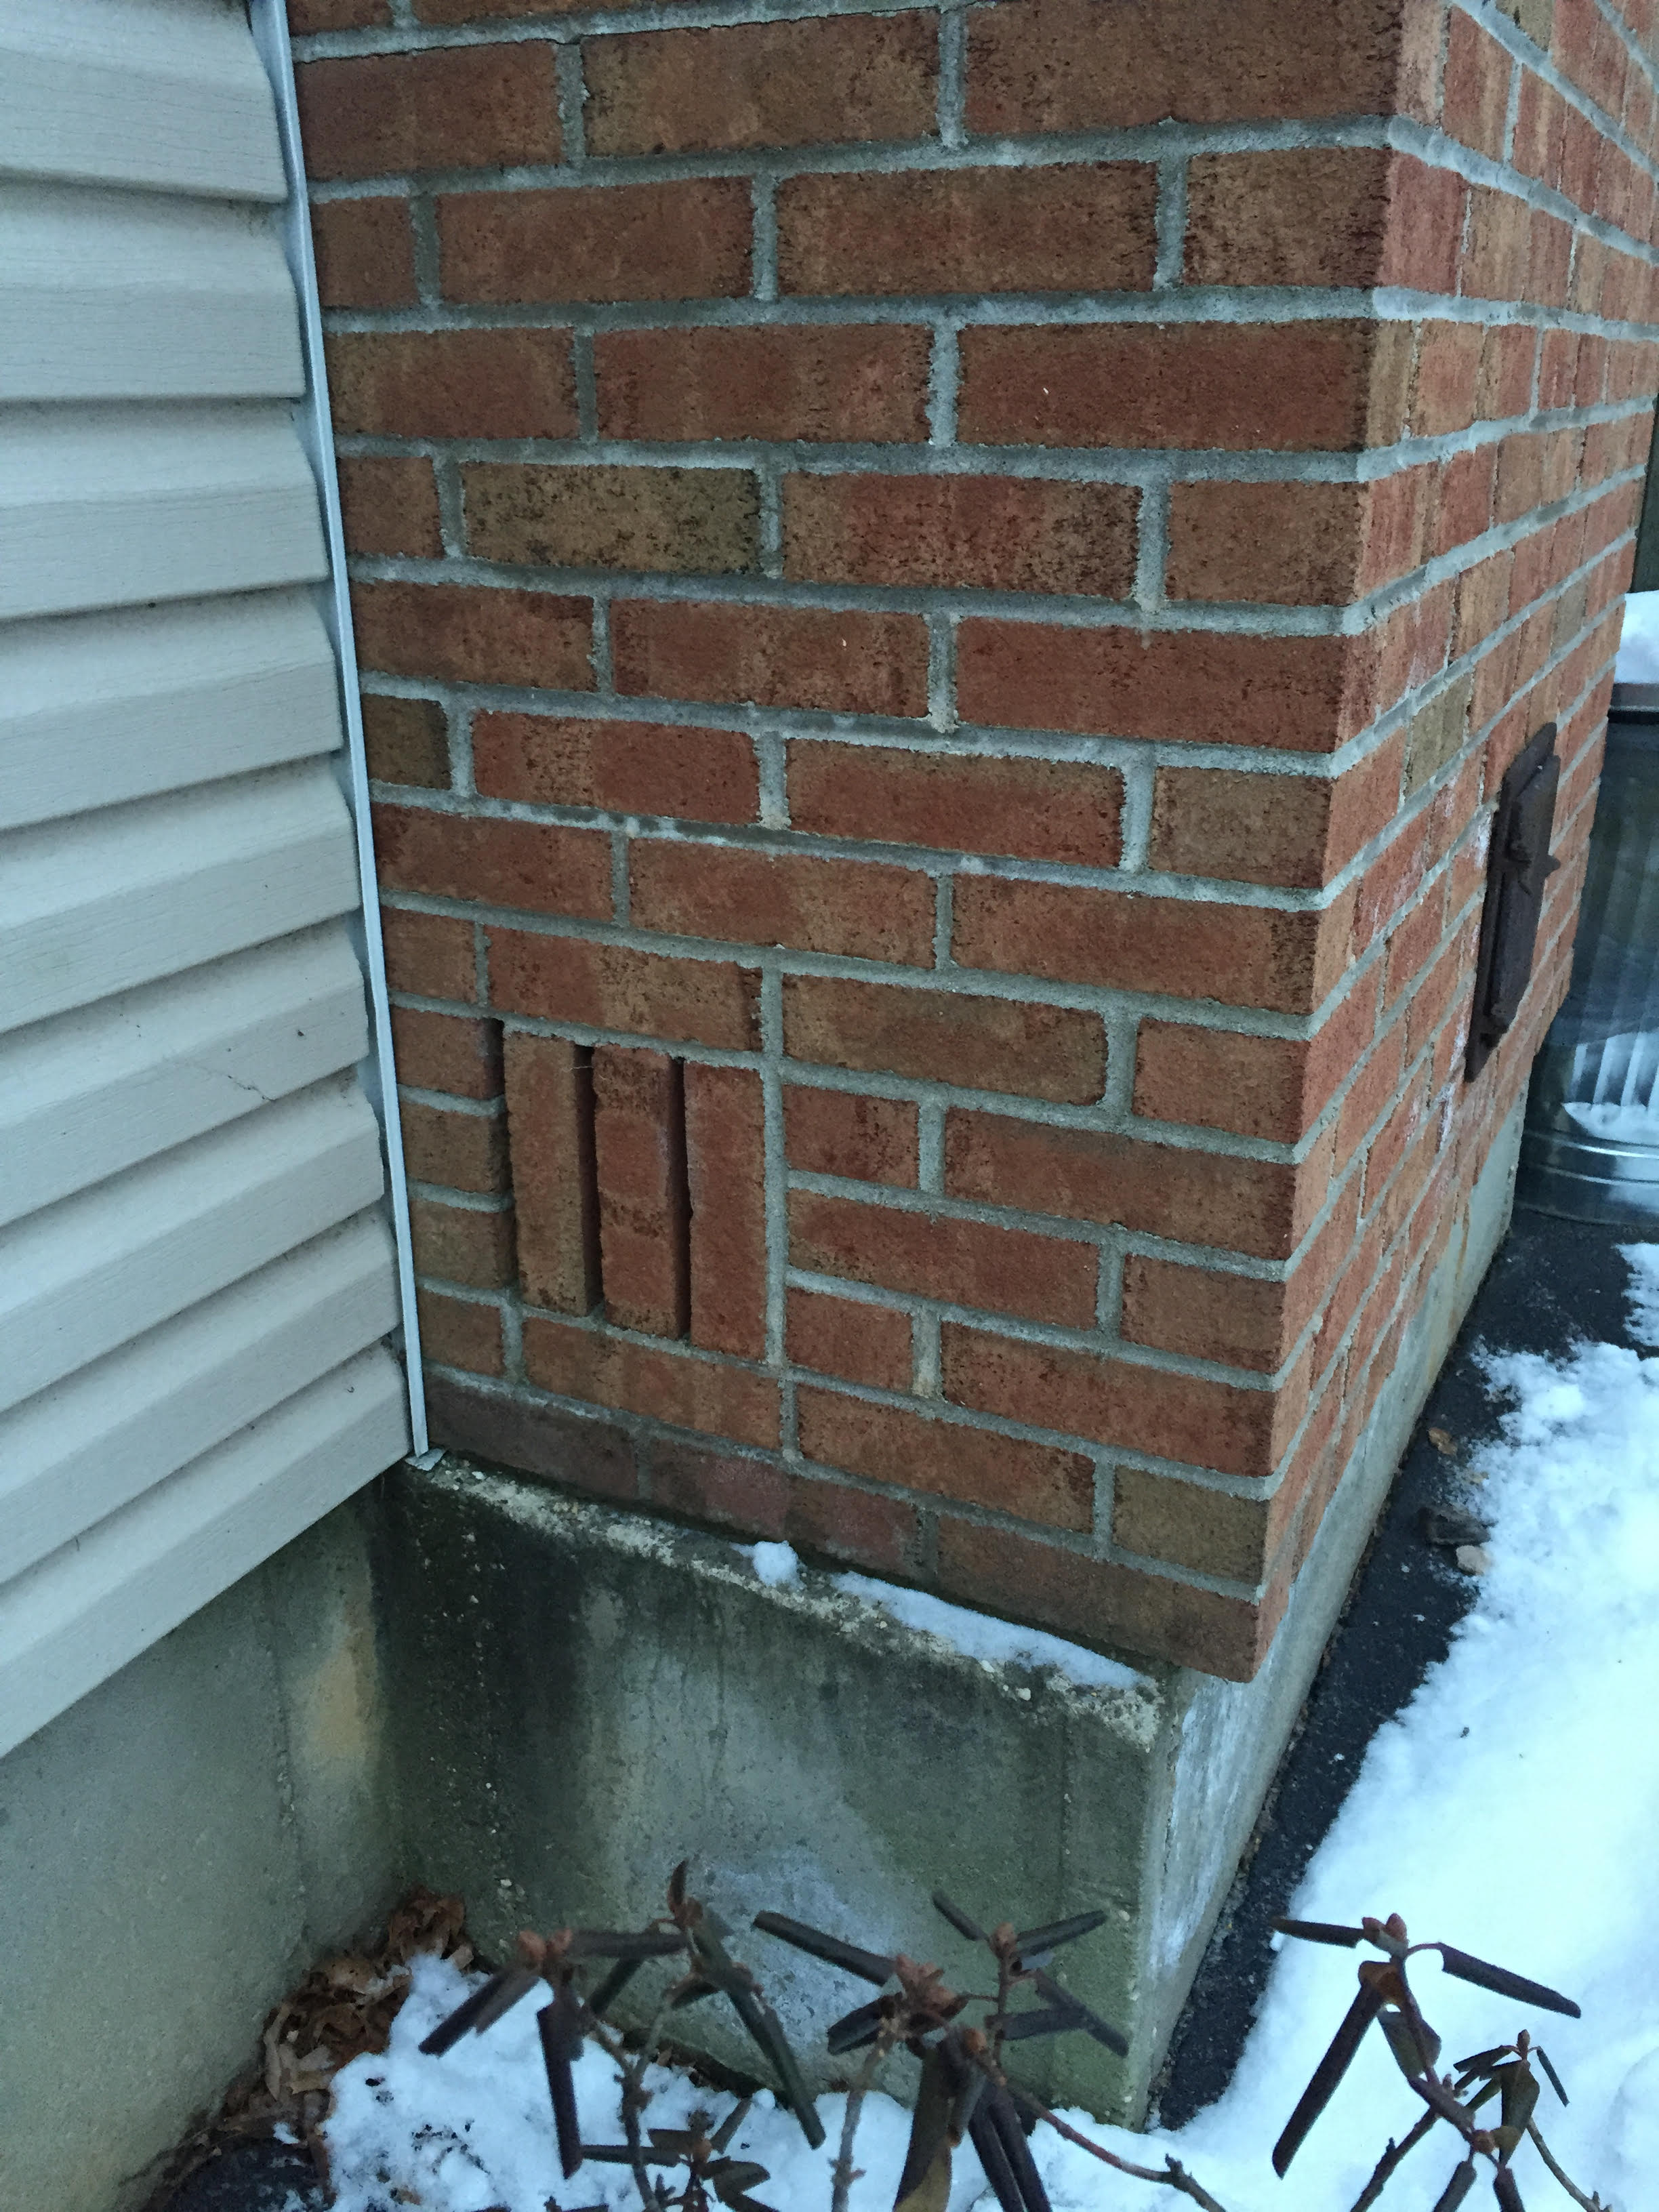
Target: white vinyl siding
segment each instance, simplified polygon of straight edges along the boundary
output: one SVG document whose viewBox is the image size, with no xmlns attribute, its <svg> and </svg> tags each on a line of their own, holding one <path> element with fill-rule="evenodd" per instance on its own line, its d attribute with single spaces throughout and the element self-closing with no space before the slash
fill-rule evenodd
<svg viewBox="0 0 1659 2212">
<path fill-rule="evenodd" d="M 325 508 L 303 440 L 307 351 L 283 240 L 283 161 L 273 95 L 241 7 L 219 0 L 0 0 L 0 1754 L 29 1734 L 401 1455 L 411 1437 L 404 1374 L 388 1343 L 404 1313 L 381 1133 L 364 1085 L 378 1035 L 366 987 L 358 833 L 348 803 Z"/>
</svg>

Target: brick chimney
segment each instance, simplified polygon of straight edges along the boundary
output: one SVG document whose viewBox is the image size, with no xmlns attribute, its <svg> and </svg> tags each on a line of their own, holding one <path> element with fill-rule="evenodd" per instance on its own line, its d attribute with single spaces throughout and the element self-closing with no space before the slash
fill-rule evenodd
<svg viewBox="0 0 1659 2212">
<path fill-rule="evenodd" d="M 562 1485 L 872 1570 L 1082 1639 L 1242 1680 L 1256 1670 L 1424 1299 L 1456 1261 L 1468 1199 L 1563 989 L 1659 365 L 1656 338 L 1654 0 L 1046 0 L 810 13 L 710 0 L 640 15 L 527 0 L 291 0 L 331 349 L 435 1436 Z M 1507 765 L 1553 720 L 1563 771 L 1536 969 L 1517 1022 L 1475 1081 L 1464 1076 L 1492 802 Z"/>
</svg>

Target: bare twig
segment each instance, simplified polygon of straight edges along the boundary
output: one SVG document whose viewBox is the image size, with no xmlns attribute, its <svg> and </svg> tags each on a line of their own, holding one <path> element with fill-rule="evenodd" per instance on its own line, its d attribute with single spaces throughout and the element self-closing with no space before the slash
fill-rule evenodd
<svg viewBox="0 0 1659 2212">
<path fill-rule="evenodd" d="M 1534 2123 L 1528 2119 L 1527 2131 L 1552 2175 L 1571 2198 L 1587 2212 L 1606 2212 L 1598 2194 L 1587 2197 L 1580 2191 L 1558 2163 Z"/>
<path fill-rule="evenodd" d="M 885 2030 L 879 2033 L 848 2093 L 838 2153 L 834 2172 L 830 2212 L 848 2212 L 852 2184 L 856 2176 L 853 2158 L 855 2137 L 865 2099 L 878 2069 L 890 2045 Z"/>
<path fill-rule="evenodd" d="M 1424 2113 L 1408 2133 L 1397 2143 L 1391 2139 L 1365 2187 L 1352 2209 L 1352 2212 L 1365 2212 L 1376 2203 L 1388 2182 L 1410 2150 L 1425 2137 L 1436 2124 L 1439 2115 L 1431 2108 Z"/>
<path fill-rule="evenodd" d="M 1224 2209 L 1174 2158 L 1169 2158 L 1164 2171 L 1148 2168 L 1129 2162 L 1094 2142 L 1066 2123 L 1040 2100 L 995 2073 L 1012 2097 L 1069 2142 L 1113 2168 L 1137 2179 L 1174 2188 L 1201 2207 L 1203 2212 L 1226 2212 Z"/>
<path fill-rule="evenodd" d="M 656 2009 L 648 2022 L 637 2057 L 623 2063 L 622 2116 L 631 2169 L 646 2212 L 659 2212 L 659 2201 L 646 2162 L 640 2116 L 649 2099 L 642 2085 L 664 2021 L 683 1982 L 672 1982 L 659 1997 Z"/>
</svg>

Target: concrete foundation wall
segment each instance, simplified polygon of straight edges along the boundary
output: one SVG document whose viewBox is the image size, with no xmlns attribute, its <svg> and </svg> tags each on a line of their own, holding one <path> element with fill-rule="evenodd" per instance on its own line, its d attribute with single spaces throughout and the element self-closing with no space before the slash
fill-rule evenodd
<svg viewBox="0 0 1659 2212">
<path fill-rule="evenodd" d="M 117 2212 L 147 2195 L 155 2162 L 252 2058 L 266 2011 L 320 1952 L 349 1937 L 386 1909 L 401 1874 L 386 1765 L 367 1507 L 342 1508 L 0 1761 L 0 1887 L 7 1930 L 0 1954 L 0 2204 L 9 2212 Z"/>
</svg>

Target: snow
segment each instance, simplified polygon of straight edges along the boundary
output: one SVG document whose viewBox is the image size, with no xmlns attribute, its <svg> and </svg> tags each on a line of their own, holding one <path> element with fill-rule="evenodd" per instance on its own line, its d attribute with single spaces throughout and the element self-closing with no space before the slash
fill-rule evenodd
<svg viewBox="0 0 1659 2212">
<path fill-rule="evenodd" d="M 1623 629 L 1615 665 L 1615 679 L 1620 683 L 1650 684 L 1659 682 L 1659 591 L 1628 594 L 1626 599 Z"/>
<path fill-rule="evenodd" d="M 1127 1665 L 1051 1635 L 1018 1626 L 917 1591 L 854 1574 L 836 1576 L 834 1585 L 845 1595 L 880 1607 L 906 1627 L 936 1637 L 963 1655 L 989 1667 L 1012 1665 L 1034 1668 L 1053 1668 L 1081 1686 L 1133 1690 L 1143 1686 L 1144 1678 Z"/>
<path fill-rule="evenodd" d="M 738 1547 L 750 1559 L 757 1575 L 764 1585 L 774 1588 L 799 1583 L 800 1563 L 792 1547 L 786 1542 L 759 1542 L 752 1546 Z"/>
<path fill-rule="evenodd" d="M 1659 2170 L 1659 1923 L 1649 1901 L 1659 1792 L 1659 1357 L 1585 1341 L 1553 1361 L 1514 1353 L 1488 1362 L 1492 1386 L 1510 1397 L 1501 1438 L 1478 1455 L 1470 1497 L 1492 1528 L 1490 1568 L 1445 1660 L 1370 1746 L 1355 1784 L 1293 1903 L 1300 1917 L 1343 1921 L 1400 1911 L 1417 1939 L 1442 1938 L 1563 1989 L 1583 2005 L 1582 2021 L 1538 2014 L 1443 1976 L 1431 1957 L 1417 1961 L 1413 1981 L 1451 2057 L 1508 2039 L 1523 2025 L 1545 2044 L 1573 2100 L 1565 2112 L 1546 2090 L 1539 2123 L 1569 2173 L 1619 2212 L 1647 2212 Z M 437 2061 L 415 2047 L 467 1984 L 447 1963 L 422 1960 L 386 2054 L 359 2059 L 338 2075 L 329 2136 L 341 2212 L 389 2212 L 392 2187 L 414 2193 L 428 2212 L 522 2212 L 634 2202 L 627 2169 L 588 2164 L 571 2184 L 557 2178 L 532 2002 Z M 1230 2090 L 1176 2135 L 1133 2135 L 1066 2116 L 1118 2154 L 1156 2167 L 1170 2151 L 1232 2212 L 1340 2212 L 1355 2200 L 1389 2135 L 1404 2133 L 1421 2107 L 1373 2035 L 1281 2184 L 1268 2153 L 1354 1990 L 1354 1954 L 1288 1942 L 1282 1945 L 1252 2034 Z M 790 2118 L 762 2096 L 733 2147 L 772 2168 L 757 2197 L 784 2212 L 826 2212 L 842 2100 L 823 2100 L 828 2147 L 811 2153 Z M 1061 1665 L 1043 1639 L 855 1576 L 838 1586 L 981 1657 Z M 1109 2172 L 1048 2130 L 1033 2142 L 1056 2212 L 1168 2212 L 1181 2198 Z M 884 2212 L 891 2204 L 908 2119 L 895 2103 L 872 2095 L 859 2138 L 855 2212 Z M 1399 2171 L 1383 2201 L 1396 2212 L 1430 2212 L 1455 2161 L 1449 2134 L 1441 2130 Z M 617 2141 L 614 2066 L 590 2045 L 577 2075 L 585 2136 Z M 1633 1335 L 1659 1346 L 1659 1245 L 1626 1247 Z M 658 2069 L 649 2124 L 673 2126 L 699 2103 L 720 2115 L 728 2100 Z M 968 2150 L 959 2155 L 950 2212 L 992 2203 Z M 1516 2168 L 1528 2205 L 1565 2202 L 1527 2147 Z M 791 1578 L 784 1547 L 757 1547 L 757 1571 Z"/>
</svg>

